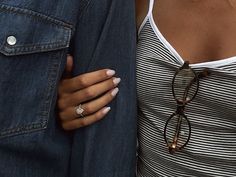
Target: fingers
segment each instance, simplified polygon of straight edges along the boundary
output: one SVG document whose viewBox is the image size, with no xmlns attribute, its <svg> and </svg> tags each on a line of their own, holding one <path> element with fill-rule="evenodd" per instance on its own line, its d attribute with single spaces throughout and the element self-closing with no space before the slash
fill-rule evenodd
<svg viewBox="0 0 236 177">
<path fill-rule="evenodd" d="M 83 115 L 85 119 L 86 117 L 86 116 L 90 115 L 102 109 L 108 104 L 112 101 L 119 91 L 119 89 L 117 88 L 115 88 L 113 89 L 102 96 L 96 99 L 89 102 L 85 103 L 81 105 L 83 110 L 84 110 Z M 59 115 L 62 121 L 70 121 L 78 118 L 78 115 L 76 114 L 75 107 L 77 106 L 72 106 L 65 109 L 66 110 L 61 111 Z"/>
<path fill-rule="evenodd" d="M 101 120 L 109 112 L 111 108 L 107 106 L 115 97 L 119 90 L 117 87 L 121 80 L 122 79 L 114 77 L 116 71 L 109 69 L 104 69 L 80 75 L 76 77 L 71 78 L 71 74 L 73 67 L 73 57 L 69 55 L 67 57 L 67 62 L 64 73 L 63 78 L 60 82 L 58 90 L 58 99 L 59 117 L 62 123 L 62 127 L 66 130 L 71 130 L 89 125 L 95 122 Z M 78 118 L 81 110 L 83 118 Z M 81 104 L 81 108 L 77 106 Z M 78 108 L 76 114 L 76 107 Z"/>
<path fill-rule="evenodd" d="M 106 107 L 102 109 L 93 114 L 83 118 L 75 119 L 71 121 L 63 122 L 62 125 L 63 129 L 67 130 L 71 130 L 90 125 L 100 120 L 109 112 L 111 108 L 110 107 Z"/>
<path fill-rule="evenodd" d="M 119 84 L 121 80 L 120 78 L 114 78 L 116 77 L 112 78 L 89 87 L 78 91 L 67 95 L 67 96 L 61 98 L 58 102 L 59 109 L 64 109 L 68 107 L 75 106 L 79 105 L 81 103 L 86 102 L 92 99 L 94 99 L 108 91 L 114 88 Z"/>
<path fill-rule="evenodd" d="M 61 84 L 59 88 L 59 94 L 63 92 L 68 93 L 69 93 L 85 88 L 93 85 L 108 79 L 115 75 L 115 71 L 113 70 L 107 69 L 104 69 L 100 70 L 84 74 L 78 76 L 73 78 L 69 79 L 62 80 Z"/>
</svg>

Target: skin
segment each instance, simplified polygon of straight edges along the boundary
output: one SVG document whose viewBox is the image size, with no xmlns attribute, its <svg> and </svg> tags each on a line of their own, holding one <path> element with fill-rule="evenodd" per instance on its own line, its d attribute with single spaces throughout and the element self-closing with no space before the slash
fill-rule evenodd
<svg viewBox="0 0 236 177">
<path fill-rule="evenodd" d="M 114 99 L 119 90 L 117 87 L 120 81 L 120 78 L 114 77 L 115 71 L 107 69 L 104 69 L 97 71 L 80 75 L 76 77 L 71 77 L 70 74 L 72 70 L 73 66 L 73 60 L 72 56 L 67 56 L 67 65 L 65 71 L 65 76 L 61 81 L 59 85 L 58 92 L 58 99 L 59 117 L 61 121 L 62 127 L 66 130 L 71 130 L 90 125 L 91 124 L 100 120 L 110 111 L 110 107 L 105 106 L 108 104 Z M 79 118 L 79 116 L 75 112 L 75 107 L 80 104 L 82 104 L 82 108 L 84 109 L 83 118 Z"/>
<path fill-rule="evenodd" d="M 154 5 L 153 14 L 154 20 L 163 36 L 175 49 L 184 60 L 188 60 L 190 64 L 213 61 L 236 56 L 236 47 L 235 43 L 236 35 L 236 0 L 156 0 Z M 109 110 L 106 106 L 115 98 L 114 90 L 119 84 L 113 80 L 120 80 L 112 75 L 107 75 L 108 68 L 91 73 L 84 74 L 74 78 L 68 77 L 63 78 L 59 87 L 59 97 L 58 101 L 59 113 L 59 117 L 62 123 L 62 127 L 66 130 L 71 130 L 89 125 L 98 121 L 105 117 Z M 147 0 L 136 0 L 136 13 L 137 29 L 140 26 L 148 11 L 149 1 Z M 82 102 L 85 117 L 82 119 L 78 119 L 75 113 L 75 107 L 79 105 Z M 72 57 L 69 55 L 66 69 L 66 73 L 70 73 L 72 69 Z"/>
<path fill-rule="evenodd" d="M 153 14 L 154 20 L 162 34 L 170 44 L 171 44 L 184 60 L 187 60 L 191 63 L 197 63 L 213 61 L 236 56 L 236 47 L 235 43 L 236 33 L 236 9 L 235 11 L 236 4 L 236 0 L 180 0 L 156 0 L 154 5 Z M 148 7 L 148 0 L 136 0 L 137 4 L 137 21 L 139 25 L 146 15 Z"/>
</svg>

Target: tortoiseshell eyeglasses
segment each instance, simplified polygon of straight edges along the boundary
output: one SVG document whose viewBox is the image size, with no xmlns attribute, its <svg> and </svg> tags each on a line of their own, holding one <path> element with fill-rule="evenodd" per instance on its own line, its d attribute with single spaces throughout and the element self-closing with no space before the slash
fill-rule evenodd
<svg viewBox="0 0 236 177">
<path fill-rule="evenodd" d="M 176 72 L 173 78 L 172 85 L 172 91 L 175 101 L 176 99 L 177 106 L 176 110 L 169 118 L 166 122 L 164 130 L 164 138 L 167 145 L 170 153 L 172 154 L 184 148 L 188 143 L 190 139 L 191 133 L 191 125 L 189 120 L 185 114 L 185 106 L 193 100 L 197 94 L 199 86 L 199 79 L 208 75 L 209 75 L 209 71 L 205 68 L 203 71 L 196 74 L 191 68 L 189 65 L 189 62 L 185 62 Z"/>
</svg>

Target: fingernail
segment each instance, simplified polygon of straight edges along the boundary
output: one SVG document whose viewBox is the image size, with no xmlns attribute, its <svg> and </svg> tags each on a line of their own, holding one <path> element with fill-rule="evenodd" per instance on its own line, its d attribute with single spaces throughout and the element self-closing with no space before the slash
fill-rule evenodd
<svg viewBox="0 0 236 177">
<path fill-rule="evenodd" d="M 108 75 L 106 76 L 112 76 L 116 73 L 115 72 L 114 70 L 107 70 L 106 74 Z"/>
<path fill-rule="evenodd" d="M 102 112 L 103 114 L 107 114 L 111 109 L 111 107 L 107 107 L 105 108 L 104 108 Z"/>
<path fill-rule="evenodd" d="M 119 90 L 120 89 L 116 88 L 112 90 L 114 91 L 111 92 L 111 94 L 113 97 L 116 96 L 119 91 Z"/>
<path fill-rule="evenodd" d="M 121 79 L 119 78 L 114 78 L 113 81 L 114 84 L 116 85 L 120 83 Z"/>
</svg>

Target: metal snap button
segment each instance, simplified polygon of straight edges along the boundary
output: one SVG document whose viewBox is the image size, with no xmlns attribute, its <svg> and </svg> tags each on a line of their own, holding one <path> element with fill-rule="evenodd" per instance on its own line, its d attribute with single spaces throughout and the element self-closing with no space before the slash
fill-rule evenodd
<svg viewBox="0 0 236 177">
<path fill-rule="evenodd" d="M 11 46 L 16 44 L 17 41 L 15 36 L 9 36 L 8 35 L 7 40 L 8 45 L 12 45 Z"/>
</svg>

